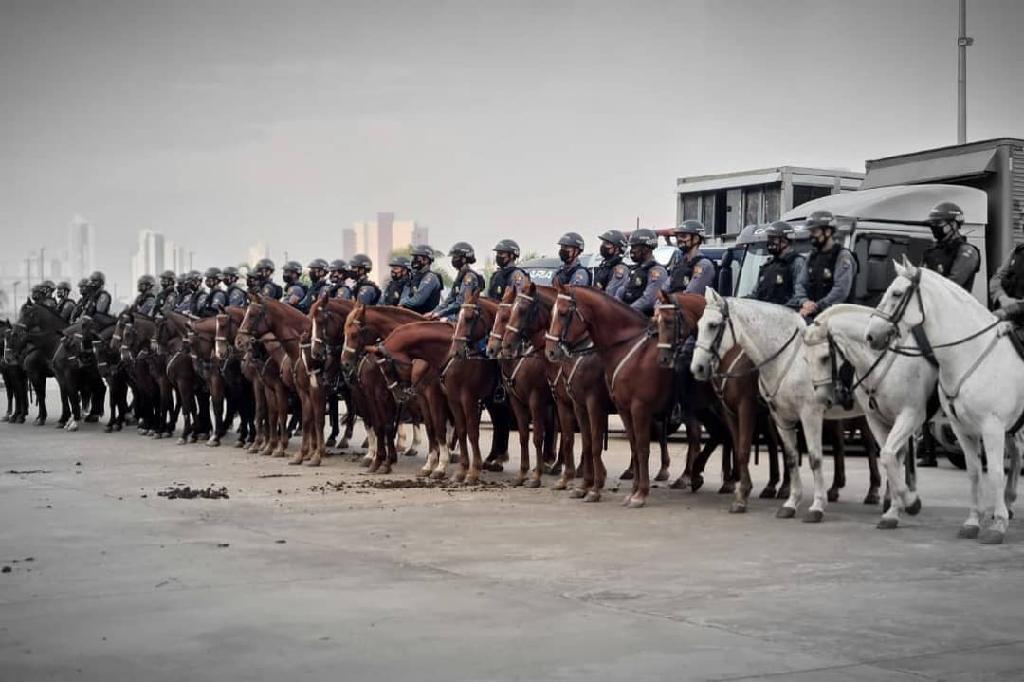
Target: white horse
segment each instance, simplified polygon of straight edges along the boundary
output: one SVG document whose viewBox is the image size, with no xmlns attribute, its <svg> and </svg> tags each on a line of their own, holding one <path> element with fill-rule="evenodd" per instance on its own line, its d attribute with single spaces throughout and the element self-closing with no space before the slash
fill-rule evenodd
<svg viewBox="0 0 1024 682">
<path fill-rule="evenodd" d="M 789 497 L 776 514 L 779 518 L 793 518 L 803 495 L 798 462 L 797 425 L 803 426 L 814 487 L 813 501 L 803 520 L 810 523 L 822 522 L 827 501 L 822 464 L 822 435 L 823 419 L 843 419 L 861 416 L 862 412 L 834 407 L 827 410 L 819 401 L 812 399 L 813 387 L 808 366 L 804 356 L 803 333 L 807 326 L 801 316 L 789 308 L 749 299 L 724 298 L 709 288 L 706 293 L 706 308 L 698 324 L 698 337 L 690 369 L 698 380 L 710 380 L 723 356 L 735 345 L 740 345 L 758 369 L 761 395 L 767 403 L 779 431 L 791 480 Z"/>
<path fill-rule="evenodd" d="M 804 333 L 805 352 L 816 398 L 828 409 L 835 404 L 835 373 L 844 359 L 854 368 L 854 398 L 865 415 L 873 435 L 881 445 L 880 456 L 886 472 L 890 504 L 876 527 L 883 529 L 895 529 L 898 525 L 901 505 L 912 516 L 920 511 L 921 503 L 917 493 L 908 487 L 905 477 L 905 444 L 927 420 L 927 403 L 936 386 L 939 371 L 923 357 L 873 349 L 864 341 L 864 329 L 875 310 L 861 305 L 841 304 L 826 309 Z"/>
<path fill-rule="evenodd" d="M 971 484 L 972 506 L 958 536 L 977 539 L 984 544 L 997 544 L 1003 541 L 1009 522 L 1008 498 L 1015 498 L 1020 465 L 1020 450 L 1010 442 L 1011 478 L 1008 487 L 1003 466 L 1007 433 L 1018 430 L 1024 417 L 1024 365 L 1008 337 L 1011 330 L 965 290 L 938 274 L 912 265 L 905 259 L 895 267 L 897 276 L 885 293 L 867 326 L 865 336 L 872 347 L 880 350 L 912 328 L 918 327 L 918 343 L 922 333 L 939 365 L 938 387 L 941 403 L 964 452 Z M 982 444 L 987 454 L 989 489 L 982 492 L 980 450 Z M 990 526 L 981 531 L 981 520 L 991 508 L 993 518 Z M 984 503 L 985 492 L 991 504 Z"/>
</svg>

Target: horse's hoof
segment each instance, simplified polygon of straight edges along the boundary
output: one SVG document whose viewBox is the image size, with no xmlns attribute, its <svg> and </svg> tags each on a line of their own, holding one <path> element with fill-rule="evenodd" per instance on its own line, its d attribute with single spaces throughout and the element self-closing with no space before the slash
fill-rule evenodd
<svg viewBox="0 0 1024 682">
<path fill-rule="evenodd" d="M 329 447 L 333 448 L 336 444 L 337 443 L 336 438 L 337 437 L 331 436 L 325 440 L 325 447 Z"/>
<path fill-rule="evenodd" d="M 274 450 L 271 457 L 278 458 L 285 458 L 288 456 L 287 452 L 283 449 L 279 450 Z"/>
<path fill-rule="evenodd" d="M 301 465 L 303 462 L 303 458 L 301 454 L 297 454 L 288 460 L 288 465 Z"/>
<path fill-rule="evenodd" d="M 380 463 L 374 460 L 368 468 L 368 473 L 378 473 L 380 469 Z"/>
<path fill-rule="evenodd" d="M 104 427 L 103 432 L 106 433 L 112 433 L 114 429 L 113 428 L 113 427 L 109 425 Z"/>
<path fill-rule="evenodd" d="M 695 493 L 699 491 L 703 486 L 704 482 L 703 476 L 698 474 L 691 479 L 690 486 L 691 492 Z"/>
<path fill-rule="evenodd" d="M 979 544 L 1002 544 L 1004 540 L 1005 532 L 993 528 L 989 528 L 979 533 L 978 540 Z"/>
<path fill-rule="evenodd" d="M 561 463 L 556 463 L 554 464 L 544 464 L 544 473 L 551 475 L 561 475 L 563 467 Z"/>
<path fill-rule="evenodd" d="M 465 482 L 466 476 L 465 471 L 456 471 L 451 478 L 452 482 L 457 483 L 461 483 Z"/>
<path fill-rule="evenodd" d="M 633 473 L 632 468 L 627 468 L 619 475 L 619 480 L 633 480 Z"/>
<path fill-rule="evenodd" d="M 808 510 L 804 517 L 802 518 L 803 523 L 822 523 L 824 516 L 824 512 L 820 510 Z"/>
<path fill-rule="evenodd" d="M 898 527 L 898 518 L 882 517 L 876 526 L 877 529 L 892 530 Z"/>
<path fill-rule="evenodd" d="M 321 465 L 321 459 L 319 456 L 315 456 L 306 461 L 304 465 L 312 467 L 317 467 Z"/>
<path fill-rule="evenodd" d="M 413 448 L 410 448 L 401 453 L 403 457 L 415 457 L 419 454 L 417 449 Z"/>
<path fill-rule="evenodd" d="M 624 497 L 621 503 L 621 506 L 625 507 L 629 506 L 632 499 L 632 494 L 631 494 Z"/>
<path fill-rule="evenodd" d="M 917 497 L 911 505 L 907 506 L 905 510 L 907 514 L 913 515 L 917 515 L 921 511 L 922 505 L 920 497 Z"/>
<path fill-rule="evenodd" d="M 118 432 L 122 431 L 123 427 L 122 424 L 117 424 L 114 426 L 114 430 Z"/>
<path fill-rule="evenodd" d="M 233 447 L 236 448 L 243 448 L 245 445 L 244 441 L 239 440 L 234 443 Z"/>
<path fill-rule="evenodd" d="M 46 421 L 46 419 L 40 417 L 35 419 L 33 423 L 37 426 L 41 426 L 45 425 Z"/>
<path fill-rule="evenodd" d="M 759 499 L 774 499 L 777 491 L 774 487 L 765 487 L 759 495 Z"/>
<path fill-rule="evenodd" d="M 690 486 L 690 478 L 684 474 L 679 476 L 676 480 L 672 482 L 669 486 L 670 489 L 684 489 Z"/>
<path fill-rule="evenodd" d="M 343 438 L 338 445 L 338 449 L 345 451 L 350 450 L 350 443 L 348 439 Z"/>
<path fill-rule="evenodd" d="M 646 497 L 640 497 L 634 496 L 629 499 L 629 501 L 626 508 L 635 509 L 642 508 L 646 506 Z"/>
<path fill-rule="evenodd" d="M 362 467 L 369 467 L 373 459 L 369 457 L 364 457 L 359 460 L 359 465 Z M 425 475 L 429 474 L 429 470 L 427 470 L 427 474 L 423 474 Z"/>
<path fill-rule="evenodd" d="M 864 499 L 863 502 L 864 505 L 877 505 L 879 502 L 879 496 L 876 492 L 872 491 L 867 494 Z"/>
<path fill-rule="evenodd" d="M 747 510 L 747 506 L 742 503 L 734 501 L 730 506 L 729 513 L 737 514 L 738 513 L 745 513 Z"/>
<path fill-rule="evenodd" d="M 534 478 L 532 477 L 527 479 L 524 483 L 524 487 L 532 489 L 537 489 L 541 487 L 541 481 L 539 477 Z"/>
<path fill-rule="evenodd" d="M 67 426 L 66 425 L 66 430 L 69 432 L 77 432 L 79 429 L 79 424 L 76 422 L 69 422 Z"/>
<path fill-rule="evenodd" d="M 209 447 L 220 447 L 220 440 L 216 438 L 211 438 L 205 443 Z"/>
<path fill-rule="evenodd" d="M 735 491 L 735 486 L 734 482 L 727 482 L 722 484 L 718 491 L 718 494 L 733 494 Z"/>
<path fill-rule="evenodd" d="M 667 468 L 661 468 L 658 473 L 654 479 L 655 481 L 660 482 L 667 481 L 669 478 L 669 472 Z"/>
<path fill-rule="evenodd" d="M 592 490 L 587 492 L 583 499 L 584 503 L 595 503 L 601 501 L 601 492 L 594 490 Z"/>
<path fill-rule="evenodd" d="M 581 488 L 575 488 L 570 491 L 568 496 L 572 499 L 583 499 L 587 495 L 588 491 Z"/>
<path fill-rule="evenodd" d="M 980 527 L 977 525 L 969 525 L 965 524 L 959 529 L 957 537 L 960 539 L 975 539 L 979 537 L 980 531 Z"/>
<path fill-rule="evenodd" d="M 464 481 L 465 485 L 470 486 L 474 486 L 479 485 L 480 481 L 480 477 L 479 473 L 475 472 L 471 472 L 466 475 Z"/>
<path fill-rule="evenodd" d="M 187 441 L 184 437 L 180 437 L 176 442 L 177 445 L 186 445 Z"/>
<path fill-rule="evenodd" d="M 827 500 L 830 502 L 834 502 L 838 501 L 839 497 L 839 489 L 836 488 L 832 488 L 827 491 Z"/>
<path fill-rule="evenodd" d="M 794 518 L 796 514 L 795 508 L 784 506 L 778 509 L 775 516 L 780 519 L 787 519 Z"/>
<path fill-rule="evenodd" d="M 64 422 L 58 421 L 54 426 L 55 429 L 61 429 L 66 428 L 67 422 Z"/>
<path fill-rule="evenodd" d="M 438 468 L 432 471 L 429 477 L 433 480 L 443 480 L 446 475 L 446 470 Z"/>
<path fill-rule="evenodd" d="M 568 489 L 568 482 L 565 477 L 560 477 L 551 487 L 552 490 L 564 490 Z"/>
</svg>

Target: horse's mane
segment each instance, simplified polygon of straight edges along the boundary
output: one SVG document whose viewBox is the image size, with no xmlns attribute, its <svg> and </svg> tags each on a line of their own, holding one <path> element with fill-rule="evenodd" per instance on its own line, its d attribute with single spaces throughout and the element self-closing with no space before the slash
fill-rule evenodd
<svg viewBox="0 0 1024 682">
<path fill-rule="evenodd" d="M 924 267 L 914 266 L 921 271 L 922 277 L 931 281 L 945 289 L 948 294 L 956 298 L 958 303 L 967 304 L 986 312 L 990 312 L 985 305 L 979 301 L 967 290 L 940 274 Z"/>
<path fill-rule="evenodd" d="M 697 294 L 682 292 L 677 292 L 669 294 L 672 299 L 682 310 L 685 322 L 691 330 L 695 329 L 698 322 L 703 313 L 707 303 L 705 297 Z"/>
<path fill-rule="evenodd" d="M 267 297 L 260 296 L 259 301 L 265 304 L 269 304 L 271 308 L 282 312 L 289 323 L 297 323 L 301 325 L 309 323 L 309 318 L 299 310 L 289 304 Z"/>
<path fill-rule="evenodd" d="M 642 313 L 628 305 L 617 299 L 612 297 L 601 291 L 590 287 L 579 285 L 574 285 L 569 288 L 575 292 L 577 296 L 583 293 L 583 300 L 593 303 L 603 301 L 618 309 L 620 312 L 627 313 L 634 318 L 639 325 L 645 326 L 649 324 L 648 318 Z"/>
<path fill-rule="evenodd" d="M 420 342 L 439 341 L 446 337 L 445 341 L 450 342 L 454 329 L 452 325 L 446 322 L 434 321 L 419 321 L 400 326 L 385 338 L 382 342 L 389 350 L 395 350 L 399 347 L 405 348 L 412 343 Z M 429 338 L 423 338 L 428 334 Z"/>
<path fill-rule="evenodd" d="M 421 314 L 403 307 L 397 306 L 383 306 L 375 305 L 373 306 L 366 306 L 365 311 L 367 314 L 374 313 L 386 316 L 390 316 L 400 321 L 404 318 L 409 324 L 425 321 Z"/>
</svg>

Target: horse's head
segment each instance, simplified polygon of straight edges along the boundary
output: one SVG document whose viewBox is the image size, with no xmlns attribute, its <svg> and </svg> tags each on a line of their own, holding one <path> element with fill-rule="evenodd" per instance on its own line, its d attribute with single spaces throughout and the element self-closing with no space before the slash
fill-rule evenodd
<svg viewBox="0 0 1024 682">
<path fill-rule="evenodd" d="M 580 311 L 577 299 L 577 286 L 563 286 L 559 281 L 556 287 L 557 294 L 552 310 L 549 330 L 545 335 L 545 354 L 549 361 L 555 362 L 567 359 L 579 350 L 592 345 L 588 322 Z"/>
<path fill-rule="evenodd" d="M 540 295 L 535 284 L 531 282 L 514 298 L 502 339 L 501 350 L 504 357 L 512 358 L 528 354 L 531 343 L 537 333 L 550 326 L 550 318 L 547 309 L 543 307 Z"/>
<path fill-rule="evenodd" d="M 709 380 L 717 369 L 722 357 L 728 353 L 737 342 L 729 314 L 728 300 L 709 287 L 705 292 L 706 306 L 697 324 L 697 338 L 691 365 L 691 370 L 695 378 L 701 381 Z"/>
<path fill-rule="evenodd" d="M 213 354 L 215 359 L 222 361 L 227 359 L 231 356 L 232 342 L 236 336 L 237 328 L 234 317 L 229 313 L 223 310 L 214 317 L 216 321 Z"/>
<path fill-rule="evenodd" d="M 901 262 L 894 261 L 896 277 L 887 289 L 877 306 L 867 326 L 865 338 L 874 350 L 882 350 L 893 340 L 903 334 L 903 329 L 924 323 L 924 309 L 920 289 L 922 269 L 911 264 L 904 255 Z M 910 305 L 915 298 L 917 305 Z"/>
<path fill-rule="evenodd" d="M 235 336 L 235 345 L 238 350 L 244 351 L 261 336 L 269 331 L 266 309 L 261 296 L 256 295 L 246 308 L 245 314 Z"/>
<path fill-rule="evenodd" d="M 340 358 L 342 366 L 348 371 L 352 369 L 356 362 L 360 352 L 368 341 L 365 337 L 366 325 L 365 321 L 367 306 L 362 303 L 356 303 L 345 319 L 343 327 L 343 335 L 344 341 Z"/>
<path fill-rule="evenodd" d="M 460 308 L 456 322 L 451 345 L 448 355 L 449 359 L 454 357 L 467 358 L 471 353 L 472 348 L 490 331 L 493 321 L 480 304 L 480 297 L 479 292 L 474 290 L 468 293 Z"/>
<path fill-rule="evenodd" d="M 689 331 L 679 307 L 671 295 L 663 290 L 659 290 L 658 295 L 659 301 L 656 305 L 653 320 L 657 333 L 657 362 L 660 367 L 674 367 L 678 352 L 688 335 Z"/>
<path fill-rule="evenodd" d="M 507 287 L 497 308 L 492 328 L 489 334 L 485 350 L 486 357 L 494 359 L 502 355 L 502 342 L 515 300 L 517 294 L 514 287 Z"/>
<path fill-rule="evenodd" d="M 808 365 L 815 399 L 827 409 L 831 408 L 835 403 L 834 381 L 838 367 L 836 354 L 837 348 L 831 336 L 827 322 L 820 320 L 810 325 L 803 333 L 804 351 L 804 356 Z"/>
</svg>

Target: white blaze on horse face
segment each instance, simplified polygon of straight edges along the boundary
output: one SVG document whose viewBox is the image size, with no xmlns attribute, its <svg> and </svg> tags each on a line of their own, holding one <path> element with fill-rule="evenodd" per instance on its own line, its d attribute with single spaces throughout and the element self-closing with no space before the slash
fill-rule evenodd
<svg viewBox="0 0 1024 682">
<path fill-rule="evenodd" d="M 721 325 L 726 324 L 721 311 L 713 301 L 722 300 L 709 289 L 707 293 L 708 304 L 698 323 L 698 331 L 696 344 L 691 362 L 691 371 L 698 380 L 708 380 L 714 370 L 717 359 L 711 350 L 720 358 L 730 350 L 734 342 L 731 334 L 727 328 L 721 332 L 721 339 L 717 339 Z M 710 348 L 718 340 L 718 348 Z"/>
<path fill-rule="evenodd" d="M 912 311 L 911 301 L 904 301 L 906 296 L 913 295 L 912 282 L 908 270 L 896 262 L 897 276 L 889 286 L 876 307 L 877 315 L 872 316 L 868 322 L 865 332 L 865 338 L 874 350 L 882 350 L 887 346 L 890 339 L 900 331 L 896 323 L 906 326 L 915 324 L 921 320 L 913 321 L 913 316 L 921 317 L 915 307 Z M 901 320 L 894 321 L 893 317 L 896 313 L 897 309 L 901 304 L 904 308 L 904 313 Z"/>
</svg>

